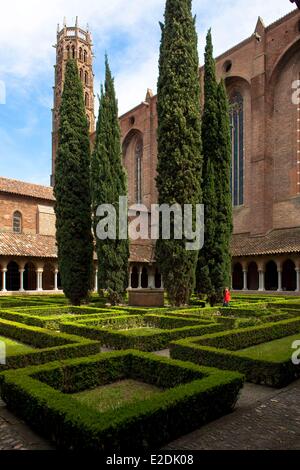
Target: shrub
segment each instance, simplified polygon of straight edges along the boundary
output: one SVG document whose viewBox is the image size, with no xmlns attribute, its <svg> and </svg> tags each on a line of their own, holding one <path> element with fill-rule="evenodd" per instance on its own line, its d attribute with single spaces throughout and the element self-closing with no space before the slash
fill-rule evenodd
<svg viewBox="0 0 300 470">
<path fill-rule="evenodd" d="M 141 316 L 134 317 L 130 316 L 113 319 L 114 325 L 104 329 L 102 320 L 97 320 L 97 325 L 90 325 L 88 321 L 85 324 L 72 322 L 61 323 L 60 327 L 62 331 L 72 334 L 81 335 L 85 337 L 98 340 L 106 346 L 116 349 L 120 349 L 135 348 L 144 351 L 152 351 L 161 350 L 167 348 L 171 340 L 173 340 L 190 336 L 197 336 L 213 332 L 224 330 L 224 326 L 215 322 L 205 320 L 201 321 L 189 320 L 189 326 L 182 326 L 182 320 L 169 317 L 154 318 L 155 316 L 149 315 L 145 317 Z M 145 326 L 150 326 L 156 326 L 151 330 L 130 330 L 130 328 Z M 128 331 L 117 331 L 117 328 L 122 328 Z M 161 329 L 164 325 L 170 329 Z M 154 323 L 151 324 L 151 316 Z"/>
<path fill-rule="evenodd" d="M 57 360 L 93 354 L 99 352 L 100 345 L 97 341 L 85 340 L 80 337 L 72 335 L 58 333 L 39 328 L 12 322 L 5 320 L 0 320 L 0 335 L 6 337 L 13 339 L 32 346 L 38 350 L 22 354 L 11 355 L 6 358 L 6 365 L 0 365 L 0 370 L 13 368 L 13 369 L 25 367 Z"/>
<path fill-rule="evenodd" d="M 235 405 L 239 391 L 243 384 L 243 376 L 234 372 L 226 372 L 185 363 L 135 351 L 118 352 L 77 359 L 14 371 L 8 371 L 0 374 L 1 397 L 14 412 L 41 434 L 53 440 L 59 448 L 64 449 L 113 452 L 123 452 L 130 450 L 158 449 L 164 444 L 182 435 L 192 431 L 202 425 L 231 411 Z M 161 391 L 150 398 L 130 404 L 123 404 L 118 408 L 100 412 L 76 400 L 68 394 L 111 383 L 125 378 L 139 380 L 160 387 Z"/>
<path fill-rule="evenodd" d="M 185 339 L 171 343 L 171 357 L 178 359 L 190 361 L 208 366 L 213 366 L 222 369 L 236 370 L 243 373 L 248 381 L 256 383 L 260 383 L 279 388 L 287 385 L 300 376 L 300 367 L 293 365 L 291 360 L 281 362 L 261 360 L 239 355 L 239 350 L 296 334 L 300 331 L 300 317 L 279 322 L 266 324 L 260 326 L 225 332 L 202 336 L 201 338 Z"/>
</svg>

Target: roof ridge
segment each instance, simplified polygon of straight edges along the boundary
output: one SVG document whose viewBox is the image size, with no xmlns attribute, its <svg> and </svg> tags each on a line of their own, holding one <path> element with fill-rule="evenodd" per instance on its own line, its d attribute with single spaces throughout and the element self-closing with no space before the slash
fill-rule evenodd
<svg viewBox="0 0 300 470">
<path fill-rule="evenodd" d="M 48 189 L 53 191 L 53 188 L 50 186 L 48 186 L 37 183 L 28 182 L 23 180 L 19 180 L 14 178 L 9 178 L 1 176 L 0 175 L 0 180 L 3 180 L 11 182 L 21 183 L 27 185 L 35 186 L 45 188 L 43 189 Z"/>
</svg>

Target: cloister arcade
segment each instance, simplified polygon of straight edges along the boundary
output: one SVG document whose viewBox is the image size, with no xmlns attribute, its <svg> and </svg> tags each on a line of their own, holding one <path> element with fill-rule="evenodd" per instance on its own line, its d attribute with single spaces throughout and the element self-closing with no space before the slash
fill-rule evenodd
<svg viewBox="0 0 300 470">
<path fill-rule="evenodd" d="M 47 292 L 51 291 L 58 292 L 62 290 L 60 275 L 57 260 L 26 259 L 10 258 L 0 258 L 0 292 L 4 293 L 13 292 Z M 130 266 L 129 279 L 129 288 L 134 289 L 159 289 L 163 288 L 161 276 L 155 265 L 134 263 Z M 97 277 L 98 273 L 97 268 L 95 268 L 94 290 L 97 291 L 98 287 Z"/>
<path fill-rule="evenodd" d="M 232 267 L 232 286 L 233 290 L 269 292 L 300 292 L 300 257 L 290 256 L 292 257 L 277 257 L 234 260 Z"/>
</svg>

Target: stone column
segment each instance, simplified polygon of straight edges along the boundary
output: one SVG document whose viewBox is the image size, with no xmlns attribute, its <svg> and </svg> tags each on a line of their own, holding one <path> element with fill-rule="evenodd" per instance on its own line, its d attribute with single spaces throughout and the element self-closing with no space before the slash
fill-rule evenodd
<svg viewBox="0 0 300 470">
<path fill-rule="evenodd" d="M 300 292 L 300 267 L 297 267 L 296 270 L 297 279 L 296 290 L 298 292 Z"/>
<path fill-rule="evenodd" d="M 139 266 L 139 270 L 138 272 L 139 276 L 138 283 L 138 288 L 141 289 L 142 287 L 142 268 L 143 270 L 142 266 Z"/>
<path fill-rule="evenodd" d="M 43 292 L 43 270 L 44 269 L 40 268 L 36 270 L 37 282 L 37 288 L 36 290 L 41 292 L 42 290 Z"/>
<path fill-rule="evenodd" d="M 24 268 L 20 268 L 19 270 L 20 278 L 20 287 L 19 291 L 21 292 L 25 292 L 24 287 L 24 276 L 25 270 Z"/>
<path fill-rule="evenodd" d="M 263 269 L 259 269 L 259 291 L 261 292 L 265 291 L 265 271 Z"/>
<path fill-rule="evenodd" d="M 55 269 L 54 274 L 54 290 L 57 291 L 58 291 L 58 273 L 59 273 L 58 269 Z"/>
<path fill-rule="evenodd" d="M 2 271 L 2 292 L 7 292 L 6 286 L 6 282 L 7 268 L 3 268 Z"/>
<path fill-rule="evenodd" d="M 98 291 L 98 270 L 96 270 L 95 273 L 95 277 L 94 292 L 97 293 Z"/>
<path fill-rule="evenodd" d="M 243 291 L 247 291 L 248 289 L 248 270 L 249 269 L 245 268 L 243 270 Z"/>
<path fill-rule="evenodd" d="M 133 273 L 132 268 L 132 266 L 130 266 L 129 271 L 129 277 L 128 288 L 131 289 L 132 289 L 132 271 Z"/>
<path fill-rule="evenodd" d="M 282 268 L 280 268 L 282 267 L 278 268 L 278 292 L 282 292 Z"/>
</svg>

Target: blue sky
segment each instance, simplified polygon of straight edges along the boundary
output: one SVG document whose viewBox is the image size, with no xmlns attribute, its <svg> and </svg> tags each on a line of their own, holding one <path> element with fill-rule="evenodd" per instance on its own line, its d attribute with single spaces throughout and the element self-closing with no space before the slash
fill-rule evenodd
<svg viewBox="0 0 300 470">
<path fill-rule="evenodd" d="M 1 23 L 0 34 L 0 81 L 4 81 L 6 86 L 6 105 L 0 104 L 0 175 L 42 184 L 49 184 L 49 177 L 51 170 L 51 127 L 52 89 L 54 78 L 55 49 L 51 46 L 55 45 L 57 22 L 62 24 L 64 15 L 69 26 L 74 25 L 76 15 L 82 28 L 88 23 L 93 36 L 95 60 L 94 64 L 95 82 L 95 94 L 97 94 L 103 77 L 103 59 L 105 51 L 109 53 L 110 64 L 115 76 L 120 112 L 124 112 L 135 106 L 145 98 L 147 88 L 152 88 L 156 92 L 157 68 L 160 34 L 159 21 L 163 20 L 165 0 L 89 0 L 78 0 L 11 0 L 0 4 Z M 216 56 L 238 42 L 252 34 L 259 14 L 267 24 L 293 10 L 293 5 L 287 0 L 205 0 L 193 0 L 193 9 L 197 17 L 197 28 L 199 36 L 199 55 L 202 63 L 205 37 L 208 28 L 212 27 Z"/>
</svg>

